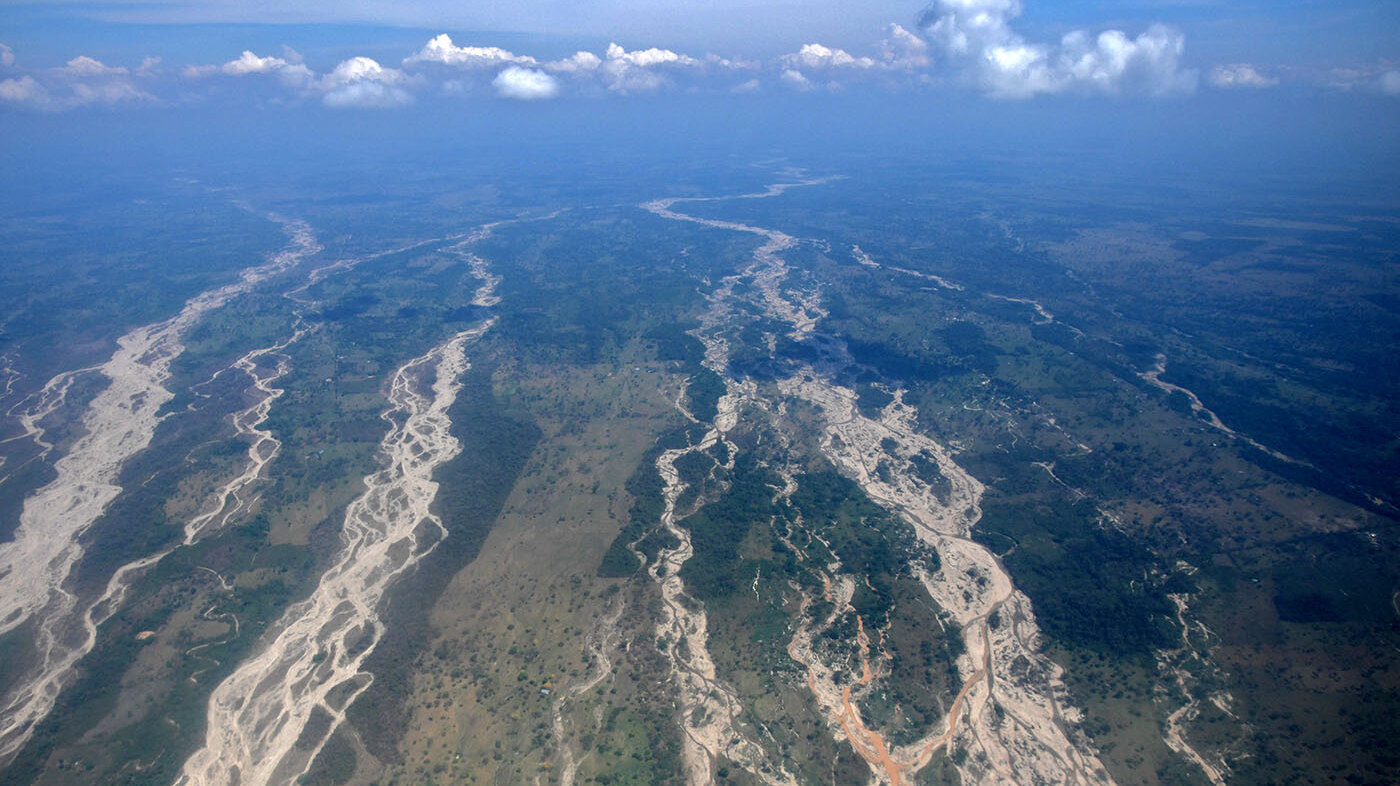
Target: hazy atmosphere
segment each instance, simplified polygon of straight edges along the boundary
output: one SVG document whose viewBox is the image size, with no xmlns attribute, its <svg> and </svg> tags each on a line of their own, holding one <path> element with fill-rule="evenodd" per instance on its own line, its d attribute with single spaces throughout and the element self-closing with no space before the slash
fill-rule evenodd
<svg viewBox="0 0 1400 786">
<path fill-rule="evenodd" d="M 0 38 L 0 783 L 37 785 L 758 784 L 1390 784 L 1400 778 L 1400 197 L 1400 4 L 1370 2 L 936 0 L 924 7 L 852 2 L 98 2 L 5 2 Z"/>
</svg>

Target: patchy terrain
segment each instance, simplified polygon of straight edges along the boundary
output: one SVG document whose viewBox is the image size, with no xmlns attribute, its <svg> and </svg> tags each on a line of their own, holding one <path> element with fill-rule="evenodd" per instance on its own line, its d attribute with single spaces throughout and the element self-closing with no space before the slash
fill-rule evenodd
<svg viewBox="0 0 1400 786">
<path fill-rule="evenodd" d="M 1400 770 L 1385 745 L 1397 707 L 1395 489 L 1379 434 L 1394 420 L 1390 391 L 1347 370 L 1392 371 L 1373 346 L 1347 346 L 1362 327 L 1386 331 L 1384 227 L 1362 216 L 1280 226 L 1248 216 L 1215 225 L 1179 207 L 1150 226 L 1104 220 L 974 179 L 924 187 L 897 169 L 852 164 L 811 171 L 732 165 L 724 177 L 673 183 L 658 172 L 616 182 L 502 183 L 491 193 L 428 177 L 372 210 L 319 195 L 270 195 L 292 240 L 196 281 L 166 312 L 41 363 L 22 345 L 0 353 L 6 420 L 0 467 L 0 605 L 3 779 L 17 783 L 611 784 L 1262 783 L 1392 779 Z M 1338 262 L 1335 290 L 1286 285 L 1327 255 L 1370 259 L 1371 273 Z M 1340 309 L 1362 301 L 1346 325 L 1308 332 L 1288 319 L 1299 308 Z M 1315 438 L 1309 412 L 1336 430 L 1333 443 Z"/>
</svg>

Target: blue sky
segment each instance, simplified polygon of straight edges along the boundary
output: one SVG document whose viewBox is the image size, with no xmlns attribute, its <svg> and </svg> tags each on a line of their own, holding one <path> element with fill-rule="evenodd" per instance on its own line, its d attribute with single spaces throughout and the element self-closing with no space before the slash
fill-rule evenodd
<svg viewBox="0 0 1400 786">
<path fill-rule="evenodd" d="M 723 50 L 730 55 L 775 54 L 775 50 L 819 39 L 829 44 L 857 48 L 890 22 L 912 27 L 927 5 L 866 0 L 611 0 L 427 1 L 395 3 L 388 0 L 286 0 L 282 2 L 221 0 L 7 3 L 1 30 L 29 19 L 55 38 L 64 37 L 65 27 L 81 19 L 172 25 L 193 23 L 298 24 L 350 24 L 407 27 L 438 31 L 492 31 L 619 39 L 628 44 Z M 1284 59 L 1330 59 L 1337 66 L 1354 57 L 1400 57 L 1400 5 L 1382 0 L 1078 0 L 1030 0 L 1023 4 L 1022 23 L 1029 31 L 1050 34 L 1073 28 L 1142 27 L 1158 22 L 1182 28 L 1206 54 L 1225 59 L 1267 55 Z"/>
<path fill-rule="evenodd" d="M 533 100 L 674 92 L 819 94 L 852 90 L 921 93 L 956 90 L 998 100 L 1028 100 L 1060 95 L 1176 99 L 1211 91 L 1342 90 L 1384 99 L 1400 96 L 1400 3 L 1370 1 L 1070 0 L 935 0 L 929 5 L 830 0 L 755 2 L 751 0 L 520 0 L 516 2 L 391 2 L 384 0 L 236 2 L 232 0 L 5 3 L 0 39 L 0 110 L 58 111 L 89 106 L 193 105 L 224 100 L 389 110 L 443 97 Z"/>
</svg>

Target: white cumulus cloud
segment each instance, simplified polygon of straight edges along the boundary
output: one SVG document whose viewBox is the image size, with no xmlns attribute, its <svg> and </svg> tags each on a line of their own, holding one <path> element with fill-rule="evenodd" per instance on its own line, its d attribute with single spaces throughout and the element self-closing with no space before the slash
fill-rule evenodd
<svg viewBox="0 0 1400 786">
<path fill-rule="evenodd" d="M 1133 39 L 1120 30 L 1108 30 L 1092 36 L 1082 31 L 1071 32 L 1061 40 L 1060 70 L 1069 76 L 1069 87 L 1088 86 L 1107 93 L 1134 92 L 1160 96 L 1189 92 L 1195 88 L 1197 74 L 1180 68 L 1180 59 L 1184 51 L 1184 37 L 1173 29 L 1160 25 L 1154 25 Z"/>
<path fill-rule="evenodd" d="M 1227 65 L 1217 66 L 1208 74 L 1208 80 L 1211 85 L 1220 88 L 1266 88 L 1278 85 L 1280 81 L 1275 77 L 1270 77 L 1261 73 L 1253 66 L 1249 64 L 1238 63 Z"/>
<path fill-rule="evenodd" d="M 28 74 L 0 81 L 0 103 L 39 111 L 58 111 L 89 106 L 111 106 L 155 103 L 157 98 L 134 84 L 126 68 L 106 65 L 90 57 L 80 56 L 70 60 L 64 67 L 40 70 L 36 75 Z"/>
<path fill-rule="evenodd" d="M 368 82 L 384 84 L 396 84 L 404 82 L 406 78 L 403 72 L 383 66 L 369 57 L 359 56 L 344 60 L 322 79 L 321 83 L 324 88 L 329 89 L 352 84 Z"/>
<path fill-rule="evenodd" d="M 798 51 L 779 56 L 771 65 L 779 72 L 779 80 L 799 89 L 810 89 L 813 85 L 809 80 L 819 78 L 825 80 L 827 89 L 837 90 L 859 83 L 893 86 L 903 83 L 926 81 L 932 61 L 929 42 L 896 23 L 886 26 L 886 35 L 876 46 L 875 56 L 853 54 L 847 50 L 818 43 L 803 44 Z M 791 71 L 809 81 L 806 86 L 792 77 L 783 77 L 785 71 Z"/>
<path fill-rule="evenodd" d="M 534 57 L 517 55 L 507 50 L 495 47 L 456 46 L 448 34 L 440 34 L 432 39 L 419 51 L 404 60 L 405 65 L 420 63 L 434 63 L 463 68 L 493 68 L 505 64 L 535 65 L 536 61 Z"/>
<path fill-rule="evenodd" d="M 270 56 L 260 57 L 248 50 L 244 50 L 238 58 L 223 65 L 220 69 L 223 73 L 231 75 L 262 74 L 285 68 L 288 64 L 284 59 Z"/>
<path fill-rule="evenodd" d="M 830 48 L 817 43 L 803 45 L 797 53 L 786 55 L 781 59 L 787 67 L 795 69 L 802 68 L 810 69 L 840 67 L 867 69 L 875 66 L 875 61 L 868 57 L 855 57 L 840 48 Z"/>
<path fill-rule="evenodd" d="M 629 51 L 613 42 L 607 48 L 597 72 L 609 91 L 625 94 L 654 92 L 673 83 L 670 75 L 689 70 L 697 71 L 705 67 L 705 62 L 690 56 L 667 49 L 653 48 Z"/>
<path fill-rule="evenodd" d="M 541 71 L 513 66 L 502 71 L 492 82 L 499 95 L 503 97 L 521 100 L 536 100 L 553 98 L 559 93 L 559 86 L 557 80 L 549 74 Z"/>
<path fill-rule="evenodd" d="M 323 104 L 328 107 L 340 109 L 388 109 L 411 105 L 414 101 L 412 94 L 400 88 L 378 82 L 353 82 L 331 90 L 322 97 Z"/>
<path fill-rule="evenodd" d="M 664 64 L 696 65 L 699 61 L 694 58 L 666 49 L 652 48 L 641 50 L 628 51 L 616 43 L 611 43 L 606 51 L 606 60 L 644 68 Z"/>
<path fill-rule="evenodd" d="M 108 66 L 97 60 L 87 56 L 79 56 L 70 60 L 65 66 L 58 70 L 65 76 L 76 77 L 86 77 L 124 75 L 128 73 L 127 69 L 123 67 Z"/>
<path fill-rule="evenodd" d="M 411 80 L 401 71 L 385 67 L 369 57 L 357 56 L 343 61 L 319 81 L 318 88 L 325 92 L 321 100 L 326 106 L 334 108 L 349 108 L 382 109 L 406 106 L 414 102 L 413 95 L 402 87 Z"/>
<path fill-rule="evenodd" d="M 836 90 L 866 86 L 885 91 L 961 83 L 993 97 L 1012 99 L 1063 93 L 1168 96 L 1192 92 L 1200 74 L 1183 66 L 1185 39 L 1179 31 L 1156 24 L 1140 32 L 1075 30 L 1055 40 L 1030 40 L 1014 26 L 1022 11 L 1022 0 L 925 0 L 931 3 L 916 27 L 891 24 L 862 52 L 812 41 L 791 52 L 757 62 L 712 55 L 698 57 L 656 46 L 628 49 L 619 44 L 549 60 L 494 46 L 458 45 L 446 32 L 434 36 L 391 68 L 369 57 L 350 57 L 328 71 L 310 69 L 292 49 L 261 55 L 247 49 L 228 62 L 189 66 L 175 71 L 187 80 L 248 79 L 247 90 L 231 90 L 226 82 L 210 81 L 208 96 L 257 96 L 281 90 L 271 101 L 319 102 L 332 107 L 386 108 L 413 104 L 417 93 L 471 96 L 497 95 L 515 99 L 638 94 L 667 90 L 701 93 L 746 93 L 763 89 Z M 176 80 L 163 78 L 158 59 L 148 58 L 138 67 L 112 66 L 81 55 L 61 67 L 4 72 L 0 103 L 49 108 L 155 101 L 143 88 L 168 86 Z M 1381 61 L 1370 68 L 1327 71 L 1327 83 L 1377 93 L 1400 94 L 1400 75 L 1393 62 Z M 1267 73 L 1248 63 L 1215 66 L 1204 78 L 1217 88 L 1263 88 L 1278 84 L 1277 74 L 1295 74 L 1283 65 Z M 13 67 L 14 52 L 0 43 L 0 69 Z M 189 97 L 190 83 L 179 86 Z"/>
<path fill-rule="evenodd" d="M 181 75 L 188 79 L 199 79 L 215 75 L 223 75 L 236 77 L 266 75 L 276 75 L 288 88 L 300 90 L 308 88 L 315 79 L 315 74 L 300 61 L 300 56 L 293 50 L 285 48 L 284 57 L 260 56 L 249 50 L 244 50 L 239 57 L 220 65 L 190 65 L 181 70 Z"/>
<path fill-rule="evenodd" d="M 1159 96 L 1191 92 L 1196 85 L 1197 72 L 1182 68 L 1180 60 L 1184 49 L 1184 37 L 1176 30 L 1156 24 L 1134 38 L 1119 30 L 1107 30 L 1094 36 L 1085 31 L 1071 31 L 1056 45 L 1028 41 L 1010 26 L 1022 10 L 1018 0 L 937 0 L 922 18 L 923 31 L 948 62 L 965 71 L 977 85 L 995 97 L 1016 98 L 1078 90 L 1111 94 L 1138 93 Z"/>
<path fill-rule="evenodd" d="M 49 101 L 48 91 L 36 80 L 32 76 L 26 75 L 18 78 L 11 78 L 0 81 L 0 101 L 15 104 L 35 106 L 46 105 Z"/>
<path fill-rule="evenodd" d="M 887 29 L 887 37 L 881 42 L 879 47 L 882 60 L 886 67 L 902 70 L 918 70 L 930 66 L 929 47 L 927 42 L 898 24 L 890 24 Z"/>
<path fill-rule="evenodd" d="M 573 56 L 549 62 L 544 64 L 545 69 L 558 73 L 579 74 L 591 73 L 598 70 L 603 61 L 598 55 L 587 51 L 578 51 Z"/>
<path fill-rule="evenodd" d="M 787 86 L 798 90 L 805 91 L 812 90 L 814 86 L 810 80 L 800 71 L 793 69 L 786 69 L 781 74 L 779 78 L 782 83 Z"/>
</svg>

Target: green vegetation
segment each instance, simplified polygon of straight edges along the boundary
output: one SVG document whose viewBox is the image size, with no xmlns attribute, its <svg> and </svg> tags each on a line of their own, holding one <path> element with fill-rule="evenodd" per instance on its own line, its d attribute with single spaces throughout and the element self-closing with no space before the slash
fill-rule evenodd
<svg viewBox="0 0 1400 786">
<path fill-rule="evenodd" d="M 693 374 L 701 370 L 704 357 L 704 345 L 688 331 L 698 327 L 698 323 L 689 324 L 668 322 L 655 326 L 642 336 L 654 344 L 657 358 L 664 361 L 678 361 L 684 373 Z"/>
<path fill-rule="evenodd" d="M 861 414 L 868 418 L 878 419 L 882 409 L 895 399 L 892 394 L 868 382 L 863 382 L 856 385 L 855 389 L 858 399 L 858 406 Z"/>
<path fill-rule="evenodd" d="M 35 733 L 36 743 L 25 748 L 8 773 L 25 781 L 43 782 L 50 755 L 86 760 L 86 779 L 104 783 L 135 784 L 174 780 L 184 758 L 169 753 L 187 751 L 201 740 L 208 691 L 248 655 L 262 632 L 289 601 L 311 589 L 305 582 L 315 580 L 309 552 L 291 547 L 265 547 L 266 523 L 257 519 L 248 526 L 171 553 L 133 588 L 132 595 L 140 599 L 117 614 L 102 628 L 99 656 L 87 659 L 75 683 L 60 696 L 57 706 Z M 126 709 L 122 675 L 132 669 L 145 648 L 158 645 L 137 640 L 138 632 L 162 629 L 180 610 L 199 609 L 202 617 L 220 623 L 217 634 L 196 639 L 188 629 L 175 637 L 177 648 L 162 665 L 165 673 L 144 688 L 155 704 L 139 716 Z M 84 736 L 114 713 L 124 719 L 115 730 L 86 741 Z M 230 593 L 221 592 L 213 570 L 222 575 L 244 576 Z M 129 761 L 147 762 L 145 771 L 132 771 Z M 240 636 L 230 636 L 233 618 L 239 620 Z"/>
<path fill-rule="evenodd" d="M 748 586 L 754 571 L 764 564 L 745 552 L 744 544 L 751 536 L 759 539 L 752 548 L 766 549 L 771 538 L 769 521 L 775 513 L 772 506 L 774 475 L 760 465 L 751 452 L 739 453 L 727 490 L 717 498 L 707 502 L 703 509 L 681 522 L 690 532 L 695 555 L 687 562 L 682 571 L 689 593 L 704 602 L 728 596 Z M 771 555 L 768 560 L 770 570 L 784 571 L 787 560 L 782 564 L 773 563 Z"/>
<path fill-rule="evenodd" d="M 1300 226 L 1233 223 L 1252 208 L 1206 209 L 1207 190 L 1143 198 L 1123 181 L 1087 184 L 1073 168 L 950 160 L 908 169 L 865 158 L 840 163 L 852 182 L 765 199 L 686 203 L 696 213 L 780 228 L 796 237 L 784 286 L 817 292 L 828 315 L 803 342 L 756 304 L 738 303 L 719 330 L 733 349 L 725 374 L 752 383 L 762 403 L 780 403 L 772 383 L 810 364 L 856 392 L 860 413 L 876 418 L 897 391 L 920 412 L 913 426 L 939 441 L 987 488 L 974 538 L 998 555 L 1033 607 L 1049 654 L 1059 663 L 1088 733 L 1118 782 L 1200 783 L 1200 771 L 1161 742 L 1164 718 L 1193 699 L 1201 711 L 1184 732 L 1206 756 L 1226 755 L 1234 784 L 1397 781 L 1396 565 L 1397 368 L 1390 341 L 1400 312 L 1383 272 L 1393 267 L 1394 230 L 1355 204 L 1323 208 L 1276 193 L 1267 207 Z M 167 783 L 202 734 L 207 697 L 294 599 L 305 595 L 339 544 L 339 519 L 376 463 L 387 378 L 401 363 L 490 314 L 499 321 L 478 345 L 451 416 L 464 452 L 439 471 L 436 509 L 451 533 L 386 602 L 387 634 L 368 665 L 376 678 L 306 780 L 311 783 L 552 782 L 560 757 L 552 716 L 557 708 L 583 784 L 673 783 L 684 779 L 669 664 L 652 644 L 657 589 L 637 569 L 667 544 L 658 456 L 701 440 L 726 388 L 695 336 L 706 295 L 750 260 L 755 237 L 663 220 L 629 206 L 660 193 L 713 193 L 719 176 L 669 163 L 541 183 L 511 172 L 514 163 L 486 165 L 491 187 L 463 190 L 464 177 L 306 199 L 284 184 L 269 200 L 317 226 L 328 262 L 450 237 L 365 260 L 306 291 L 314 330 L 288 349 L 292 371 L 266 425 L 284 442 L 251 513 L 193 547 L 178 549 L 138 581 L 30 745 L 0 778 L 10 783 Z M 745 708 L 739 721 L 803 782 L 861 783 L 870 771 L 833 733 L 788 651 L 802 598 L 825 620 L 820 575 L 835 560 L 855 582 L 854 608 L 817 637 L 823 654 L 854 658 L 856 630 L 865 629 L 888 669 L 859 709 L 897 745 L 940 722 L 960 686 L 961 639 L 908 569 L 941 567 L 908 528 L 823 460 L 811 410 L 788 399 L 785 413 L 754 408 L 725 443 L 681 456 L 679 514 L 695 549 L 681 576 L 709 616 L 711 657 Z M 103 359 L 122 330 L 159 318 L 282 242 L 275 225 L 188 194 L 162 208 L 90 204 L 91 222 L 61 235 L 37 210 L 0 222 L 9 267 L 0 274 L 0 348 L 20 359 L 19 397 L 55 372 Z M 192 330 L 171 384 L 176 395 L 150 449 L 122 468 L 123 493 L 85 538 L 86 557 L 70 585 L 84 598 L 100 591 L 116 566 L 177 542 L 183 524 L 241 463 L 246 444 L 229 438 L 228 416 L 246 405 L 246 378 L 220 368 L 289 334 L 293 307 L 280 280 L 230 304 Z M 501 226 L 473 247 L 502 277 L 499 306 L 467 306 L 478 283 L 451 246 L 474 221 L 567 206 L 559 218 Z M 52 473 L 24 440 L 10 441 L 0 492 L 0 538 L 13 529 L 24 497 Z M 1190 389 L 1232 429 L 1308 463 L 1287 463 L 1232 439 L 1142 378 L 1166 356 L 1165 379 Z M 0 639 L 0 685 L 16 679 L 33 626 Z M 951 483 L 929 454 L 910 456 L 912 472 L 943 499 Z M 920 772 L 920 783 L 954 782 L 966 750 Z M 720 783 L 750 783 L 739 766 L 718 761 Z M 53 422 L 49 436 L 61 445 L 77 433 L 75 422 Z M 843 250 L 858 243 L 883 269 L 855 264 Z M 611 663 L 602 680 L 575 697 L 601 658 Z M 679 390 L 699 425 L 668 409 Z M 101 387 L 86 378 L 71 393 L 80 404 Z M 148 251 L 110 255 L 101 248 L 144 243 Z M 146 223 L 170 213 L 139 238 L 124 217 Z M 899 467 L 883 460 L 869 470 L 890 480 Z M 1358 230 L 1323 233 L 1300 228 L 1310 222 Z M 1171 596 L 1185 604 L 1185 638 Z M 756 175 L 723 168 L 739 184 Z M 789 470 L 797 490 L 780 498 Z"/>
<path fill-rule="evenodd" d="M 464 375 L 458 397 L 450 411 L 453 434 L 462 443 L 462 452 L 435 473 L 440 488 L 433 507 L 449 534 L 409 577 L 400 582 L 389 594 L 393 635 L 386 636 L 366 662 L 366 670 L 376 675 L 374 683 L 351 708 L 350 717 L 369 751 L 383 761 L 400 761 L 397 745 L 411 708 L 405 705 L 416 659 L 421 658 L 431 639 L 430 612 L 449 580 L 477 555 L 526 462 L 540 438 L 540 431 L 525 412 L 506 406 L 492 389 L 492 370 L 479 363 Z"/>
<path fill-rule="evenodd" d="M 671 719 L 650 707 L 628 708 L 614 705 L 606 714 L 602 730 L 590 741 L 601 760 L 592 779 L 594 783 L 618 786 L 638 786 L 680 782 L 681 761 L 678 740 L 665 730 L 672 725 Z"/>
<path fill-rule="evenodd" d="M 1091 503 L 1045 505 L 994 497 L 985 501 L 979 531 L 998 533 L 983 541 L 990 549 L 999 545 L 998 536 L 1014 538 L 1018 547 L 1004 559 L 1019 585 L 1036 601 L 1037 618 L 1043 630 L 1067 647 L 1087 649 L 1119 658 L 1134 657 L 1150 661 L 1154 650 L 1168 646 L 1179 634 L 1166 622 L 1173 609 L 1166 598 L 1165 580 L 1151 577 L 1155 562 L 1150 553 L 1120 533 L 1103 527 Z"/>
<path fill-rule="evenodd" d="M 0 219 L 0 355 L 6 355 L 25 376 L 18 383 L 23 394 L 36 390 L 55 374 L 105 361 L 116 348 L 115 337 L 133 328 L 175 315 L 188 299 L 201 292 L 234 280 L 241 269 L 262 263 L 288 242 L 282 226 L 255 212 L 242 209 L 199 185 L 159 180 L 119 181 L 94 172 L 85 174 L 78 191 L 58 199 L 29 197 L 22 206 L 11 203 Z"/>
<path fill-rule="evenodd" d="M 656 469 L 655 461 L 665 449 L 662 444 L 658 444 L 645 454 L 625 486 L 632 500 L 627 523 L 612 542 L 604 556 L 597 573 L 602 577 L 623 578 L 633 575 L 641 566 L 629 548 L 630 544 L 640 541 L 656 530 L 665 506 L 663 494 L 664 484 Z M 642 550 L 653 559 L 657 549 L 653 546 Z"/>
<path fill-rule="evenodd" d="M 692 376 L 688 383 L 686 393 L 692 415 L 702 423 L 712 422 L 717 414 L 718 401 L 726 391 L 725 383 L 719 375 L 708 369 L 701 369 Z"/>
<path fill-rule="evenodd" d="M 710 651 L 724 680 L 739 691 L 750 723 L 767 728 L 792 728 L 775 741 L 782 761 L 804 781 L 830 778 L 833 760 L 839 779 L 863 780 L 869 769 L 847 746 L 837 745 L 801 679 L 799 668 L 786 654 L 797 608 L 789 585 L 793 581 L 818 598 L 822 589 L 810 561 L 803 564 L 779 536 L 803 516 L 804 526 L 792 532 L 818 564 L 827 558 L 814 534 L 827 539 L 853 575 L 869 570 L 870 586 L 858 586 L 855 603 L 868 631 L 888 626 L 897 627 L 899 643 L 920 653 L 917 664 L 925 664 L 934 681 L 925 682 L 922 666 L 914 682 L 891 687 L 893 700 L 909 707 L 894 725 L 901 729 L 905 720 L 935 715 L 949 664 L 941 659 L 950 656 L 938 625 L 921 616 L 927 610 L 912 603 L 889 620 L 896 592 L 913 592 L 906 570 L 908 535 L 862 495 L 853 483 L 830 470 L 797 476 L 798 490 L 789 503 L 774 503 L 774 492 L 782 483 L 745 438 L 723 488 L 705 497 L 704 506 L 681 522 L 690 532 L 694 554 L 681 571 L 689 594 L 707 606 L 710 623 Z M 854 619 L 846 627 L 831 632 L 832 640 L 855 641 Z M 730 767 L 731 777 L 739 778 L 743 772 Z"/>
<path fill-rule="evenodd" d="M 804 521 L 831 544 L 830 551 L 841 560 L 844 570 L 868 580 L 859 584 L 852 604 L 872 629 L 881 626 L 894 600 L 894 585 L 898 577 L 906 574 L 911 557 L 918 556 L 931 571 L 939 567 L 936 554 L 917 547 L 911 528 L 869 501 L 854 482 L 831 470 L 802 475 L 792 499 L 793 508 L 802 513 Z"/>
</svg>

